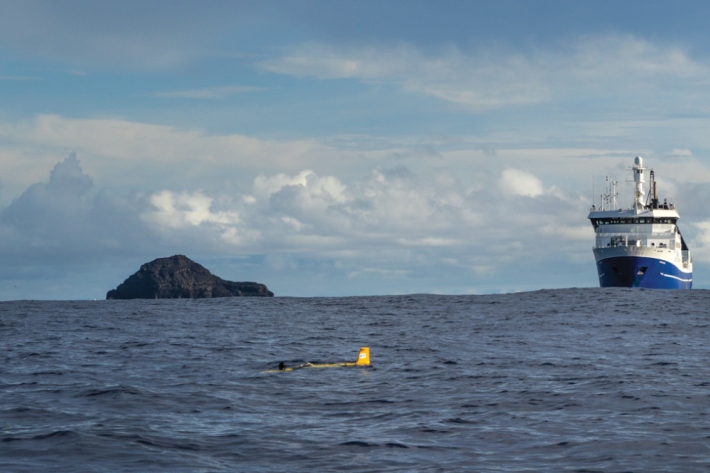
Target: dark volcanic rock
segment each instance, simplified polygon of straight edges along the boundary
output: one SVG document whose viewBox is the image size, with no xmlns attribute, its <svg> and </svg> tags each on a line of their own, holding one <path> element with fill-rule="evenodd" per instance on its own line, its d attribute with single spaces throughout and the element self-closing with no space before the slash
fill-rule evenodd
<svg viewBox="0 0 710 473">
<path fill-rule="evenodd" d="M 140 270 L 127 279 L 115 289 L 108 292 L 106 299 L 136 299 L 199 298 L 249 296 L 274 297 L 265 285 L 252 282 L 233 282 L 224 280 L 211 274 L 207 269 L 182 255 L 176 255 L 168 258 L 160 258 L 141 266 Z"/>
</svg>

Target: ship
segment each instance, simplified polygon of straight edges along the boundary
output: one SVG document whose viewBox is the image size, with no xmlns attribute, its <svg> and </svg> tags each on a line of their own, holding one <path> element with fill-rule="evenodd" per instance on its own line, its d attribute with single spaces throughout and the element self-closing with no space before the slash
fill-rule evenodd
<svg viewBox="0 0 710 473">
<path fill-rule="evenodd" d="M 607 185 L 599 206 L 592 205 L 588 218 L 595 230 L 595 245 L 593 249 L 599 280 L 600 287 L 616 287 L 662 289 L 692 289 L 692 256 L 677 224 L 680 217 L 675 204 L 665 199 L 659 202 L 654 171 L 650 170 L 650 188 L 647 195 L 644 190 L 645 174 L 642 157 L 635 157 L 631 170 L 635 186 L 632 207 L 627 209 L 620 209 L 617 203 L 617 182 L 607 177 Z"/>
</svg>

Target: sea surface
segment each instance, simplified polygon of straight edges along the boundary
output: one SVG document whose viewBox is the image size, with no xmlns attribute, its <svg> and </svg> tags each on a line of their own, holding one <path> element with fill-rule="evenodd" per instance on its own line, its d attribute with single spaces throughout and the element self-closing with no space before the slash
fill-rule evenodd
<svg viewBox="0 0 710 473">
<path fill-rule="evenodd" d="M 199 300 L 67 301 L 0 302 L 0 472 L 309 472 L 313 471 L 640 472 L 710 472 L 710 290 L 666 291 L 591 288 L 554 290 L 498 295 L 456 296 L 424 295 L 333 298 L 236 298 Z M 360 346 L 370 346 L 372 366 L 271 372 L 282 360 L 287 366 L 355 360 Z"/>
</svg>

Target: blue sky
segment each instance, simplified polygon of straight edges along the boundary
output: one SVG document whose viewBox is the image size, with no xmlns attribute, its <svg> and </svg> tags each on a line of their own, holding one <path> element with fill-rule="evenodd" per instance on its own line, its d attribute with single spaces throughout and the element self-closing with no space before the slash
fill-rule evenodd
<svg viewBox="0 0 710 473">
<path fill-rule="evenodd" d="M 695 258 L 695 287 L 710 287 L 710 214 L 705 204 L 710 196 L 710 35 L 706 27 L 710 6 L 705 2 L 394 1 L 382 2 L 5 1 L 0 29 L 0 299 L 100 299 L 147 260 L 183 253 L 225 279 L 262 281 L 278 295 L 310 296 L 416 293 L 491 293 L 598 284 L 592 255 L 593 233 L 585 215 L 608 174 L 621 181 L 622 205 L 631 204 L 625 171 L 637 154 L 656 170 L 662 194 L 678 201 L 683 231 Z"/>
</svg>

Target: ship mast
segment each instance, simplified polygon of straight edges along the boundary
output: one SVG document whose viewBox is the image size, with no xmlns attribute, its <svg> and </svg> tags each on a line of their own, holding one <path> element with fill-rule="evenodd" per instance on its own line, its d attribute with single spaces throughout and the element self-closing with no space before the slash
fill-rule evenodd
<svg viewBox="0 0 710 473">
<path fill-rule="evenodd" d="M 635 187 L 633 208 L 637 210 L 637 212 L 644 209 L 645 205 L 644 200 L 644 196 L 643 183 L 645 182 L 644 175 L 645 168 L 643 166 L 643 158 L 638 156 L 634 160 L 633 168 Z"/>
</svg>

